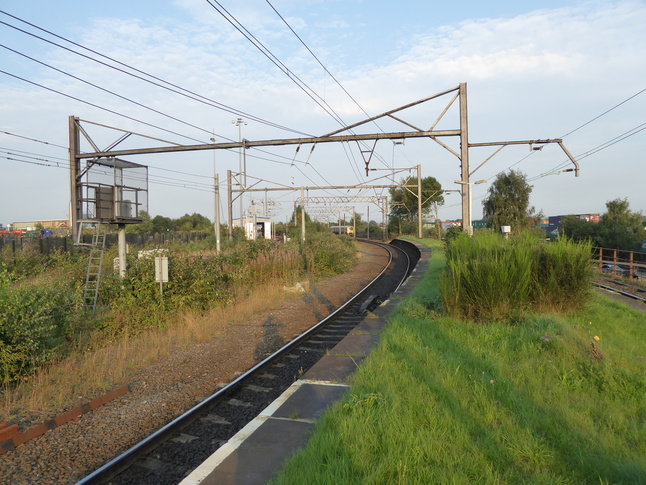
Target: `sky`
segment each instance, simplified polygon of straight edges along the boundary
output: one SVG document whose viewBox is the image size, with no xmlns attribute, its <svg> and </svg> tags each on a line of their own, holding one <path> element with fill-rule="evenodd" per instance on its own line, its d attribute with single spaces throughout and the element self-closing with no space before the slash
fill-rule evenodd
<svg viewBox="0 0 646 485">
<path fill-rule="evenodd" d="M 496 147 L 472 147 L 469 151 L 471 181 L 486 181 L 472 186 L 474 220 L 482 217 L 482 202 L 496 177 L 512 169 L 522 172 L 532 186 L 531 205 L 544 215 L 604 213 L 607 201 L 627 198 L 633 211 L 646 211 L 644 148 L 646 140 L 646 1 L 521 1 L 390 2 L 378 0 L 230 0 L 120 1 L 0 1 L 0 223 L 69 218 L 68 117 L 77 116 L 93 141 L 101 148 L 109 147 L 125 130 L 134 133 L 117 148 L 139 148 L 235 141 L 241 137 L 252 141 L 323 135 L 466 83 L 470 143 L 560 138 L 580 165 L 580 176 L 561 171 L 573 166 L 556 143 L 532 152 L 527 145 L 508 146 L 492 157 Z M 459 190 L 460 162 L 451 152 L 430 139 L 408 139 L 404 142 L 387 140 L 376 142 L 367 177 L 363 162 L 373 144 L 341 143 L 249 149 L 246 154 L 247 185 L 255 188 L 308 187 L 307 197 L 386 196 L 387 189 L 317 189 L 330 186 L 385 185 L 421 171 L 422 177 L 434 176 L 445 190 Z M 198 212 L 214 220 L 213 173 L 220 177 L 222 216 L 226 219 L 226 172 L 240 172 L 240 152 L 236 149 L 122 157 L 148 167 L 148 213 L 174 218 Z M 300 189 L 246 193 L 243 200 L 245 210 L 255 203 L 260 213 L 268 206 L 275 221 L 289 220 Z M 425 130 L 434 125 L 453 97 L 446 95 L 397 114 L 400 119 Z M 411 129 L 392 118 L 356 127 L 354 133 L 400 132 Z M 443 221 L 462 217 L 460 195 L 449 191 L 438 214 Z M 457 106 L 451 105 L 435 129 L 459 129 Z M 349 203 L 363 219 L 382 220 L 378 206 Z M 258 44 L 261 50 L 232 25 L 235 19 Z M 441 142 L 459 151 L 459 139 L 446 137 Z M 94 151 L 84 140 L 81 151 Z M 238 217 L 239 201 L 234 202 L 234 217 Z"/>
</svg>

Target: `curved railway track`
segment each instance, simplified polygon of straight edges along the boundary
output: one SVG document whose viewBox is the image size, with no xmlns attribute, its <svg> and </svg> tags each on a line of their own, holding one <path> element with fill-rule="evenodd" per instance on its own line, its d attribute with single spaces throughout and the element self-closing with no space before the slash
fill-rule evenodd
<svg viewBox="0 0 646 485">
<path fill-rule="evenodd" d="M 363 320 L 367 312 L 375 308 L 400 286 L 410 273 L 419 258 L 419 252 L 415 246 L 404 241 L 395 240 L 390 244 L 365 241 L 385 247 L 390 254 L 390 260 L 382 272 L 356 295 L 333 313 L 205 400 L 80 481 L 79 485 L 106 483 L 115 484 L 176 484 L 256 416 Z"/>
</svg>

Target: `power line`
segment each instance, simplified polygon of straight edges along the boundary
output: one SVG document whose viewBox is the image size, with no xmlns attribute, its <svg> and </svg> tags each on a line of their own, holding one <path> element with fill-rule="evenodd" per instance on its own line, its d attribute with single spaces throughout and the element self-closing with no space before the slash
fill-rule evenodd
<svg viewBox="0 0 646 485">
<path fill-rule="evenodd" d="M 199 102 L 236 115 L 245 117 L 254 121 L 287 131 L 308 136 L 313 136 L 308 134 L 271 122 L 221 103 L 172 83 L 103 54 L 82 45 L 10 14 L 4 11 L 0 10 L 1 13 L 40 31 L 44 32 L 48 34 L 117 64 L 155 80 L 163 84 L 158 83 L 134 74 L 96 59 L 17 27 L 5 22 L 0 21 L 1 24 L 50 44 L 87 59 L 159 87 Z M 218 135 L 218 137 L 232 141 L 225 137 Z M 167 87 L 170 86 L 175 89 Z"/>
<path fill-rule="evenodd" d="M 60 91 L 26 79 L 22 77 L 12 74 L 3 70 L 0 70 L 1 73 L 14 78 L 49 91 L 93 107 L 142 124 L 178 136 L 200 143 L 204 143 L 202 141 L 161 127 L 118 112 L 81 99 L 77 97 L 64 93 Z"/>
<path fill-rule="evenodd" d="M 575 132 L 593 122 L 622 105 L 646 91 L 646 89 L 642 89 L 642 90 L 622 101 L 616 105 L 609 109 L 592 119 L 571 131 L 560 137 L 563 138 Z"/>
<path fill-rule="evenodd" d="M 329 115 L 336 121 L 343 126 L 347 124 L 343 120 L 329 104 L 319 95 L 294 73 L 282 62 L 239 21 L 216 0 L 206 0 L 210 5 L 242 35 L 264 55 L 311 99 Z M 357 174 L 357 178 L 360 179 Z"/>
<path fill-rule="evenodd" d="M 206 0 L 209 5 L 214 9 L 237 30 L 277 67 L 320 107 L 341 125 L 345 124 L 339 115 L 331 108 L 327 102 L 323 99 L 283 63 L 261 42 L 247 29 L 228 11 L 216 0 Z M 317 100 L 318 97 L 321 101 Z"/>
<path fill-rule="evenodd" d="M 562 139 L 595 121 L 646 91 L 646 89 L 643 89 L 634 94 L 607 110 L 576 128 L 561 137 Z M 496 176 L 500 175 L 515 166 L 521 163 L 536 153 L 533 150 L 532 152 L 516 162 L 505 169 L 497 173 Z M 548 174 L 558 170 L 570 162 L 569 160 L 568 160 L 561 163 L 547 172 Z M 591 150 L 596 150 L 591 153 L 582 155 L 581 158 L 584 158 L 601 150 L 593 149 Z M 545 175 L 539 175 L 535 179 L 540 178 Z M 625 133 L 628 133 L 637 128 L 634 128 Z M 581 157 L 575 157 L 578 161 Z M 632 134 L 625 137 L 632 136 Z M 603 144 L 599 146 L 606 145 Z"/>
<path fill-rule="evenodd" d="M 49 145 L 67 150 L 69 148 L 64 146 L 54 144 L 49 142 L 39 140 L 24 136 L 12 133 L 5 131 L 0 131 L 0 133 L 19 138 L 44 144 Z"/>
<path fill-rule="evenodd" d="M 646 129 L 646 123 L 643 123 L 605 142 L 600 145 L 585 152 L 575 157 L 578 161 L 595 154 L 620 142 Z M 538 175 L 531 179 L 530 181 L 536 180 L 544 177 L 558 170 L 567 164 L 569 160 L 563 162 L 551 170 L 544 174 Z"/>
<path fill-rule="evenodd" d="M 274 11 L 289 29 L 296 37 L 318 63 L 324 70 L 336 83 L 343 91 L 368 118 L 371 117 L 356 100 L 345 88 L 337 79 L 325 66 L 320 60 L 295 31 L 282 15 L 276 9 L 269 0 L 266 0 L 267 3 Z M 379 130 L 383 132 L 374 119 L 373 122 Z"/>
<path fill-rule="evenodd" d="M 126 101 L 153 112 L 188 126 L 213 135 L 213 132 L 192 124 L 148 106 L 116 93 L 112 91 L 80 78 L 72 74 L 41 61 L 1 44 L 0 47 L 1 47 L 14 53 L 46 67 L 88 85 Z"/>
<path fill-rule="evenodd" d="M 371 117 L 358 102 L 346 89 L 340 82 L 327 68 L 285 19 L 272 4 L 269 0 L 266 0 L 267 3 L 289 29 L 300 42 L 307 50 L 323 69 L 364 114 L 369 118 Z M 356 161 L 353 157 L 351 161 L 346 152 L 346 156 L 355 175 L 358 180 L 362 180 L 361 179 L 357 172 L 359 170 L 358 166 L 355 171 Z M 383 133 L 383 131 L 376 121 L 372 119 L 372 123 Z M 376 153 L 378 159 L 387 167 L 387 163 Z M 365 146 L 365 142 L 360 142 Z"/>
<path fill-rule="evenodd" d="M 44 159 L 16 154 L 15 156 L 19 156 L 23 158 L 17 158 L 10 156 L 0 155 L 0 158 L 21 163 L 68 170 L 67 164 L 62 165 L 60 162 Z M 151 180 L 149 178 L 149 184 L 181 188 L 206 192 L 213 192 L 213 184 L 191 182 L 189 181 L 181 181 L 173 183 L 162 180 L 159 181 L 155 179 Z M 133 176 L 132 180 L 144 181 L 146 178 Z M 103 175 L 109 175 L 108 172 L 104 172 Z M 165 179 L 169 177 L 159 177 Z M 7 152 L 0 152 L 1 153 L 9 153 Z"/>
</svg>

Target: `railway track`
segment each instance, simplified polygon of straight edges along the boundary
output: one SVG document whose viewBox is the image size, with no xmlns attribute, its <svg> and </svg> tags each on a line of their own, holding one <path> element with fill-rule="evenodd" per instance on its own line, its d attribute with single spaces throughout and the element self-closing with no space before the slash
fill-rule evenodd
<svg viewBox="0 0 646 485">
<path fill-rule="evenodd" d="M 600 277 L 598 281 L 593 282 L 594 285 L 600 288 L 620 294 L 628 298 L 646 303 L 646 289 L 642 286 L 621 281 L 611 278 Z"/>
<path fill-rule="evenodd" d="M 395 240 L 392 244 L 369 242 L 384 246 L 390 253 L 390 261 L 379 275 L 344 305 L 326 318 L 205 400 L 80 481 L 79 485 L 108 483 L 113 484 L 176 484 L 226 442 L 255 417 L 364 319 L 366 312 L 375 308 L 400 286 L 412 270 L 419 256 L 419 252 L 415 246 L 404 241 Z"/>
</svg>

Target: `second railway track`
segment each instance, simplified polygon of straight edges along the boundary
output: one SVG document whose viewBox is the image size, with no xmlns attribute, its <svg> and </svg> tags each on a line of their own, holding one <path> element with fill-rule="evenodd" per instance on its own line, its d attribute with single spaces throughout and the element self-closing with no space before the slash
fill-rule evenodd
<svg viewBox="0 0 646 485">
<path fill-rule="evenodd" d="M 182 479 L 249 422 L 342 339 L 359 323 L 364 319 L 366 312 L 376 307 L 398 288 L 409 274 L 419 255 L 417 248 L 410 243 L 395 240 L 394 244 L 384 245 L 391 254 L 391 261 L 380 275 L 341 308 L 202 402 L 121 455 L 80 481 L 81 485 L 101 483 L 120 484 L 178 484 Z"/>
</svg>

